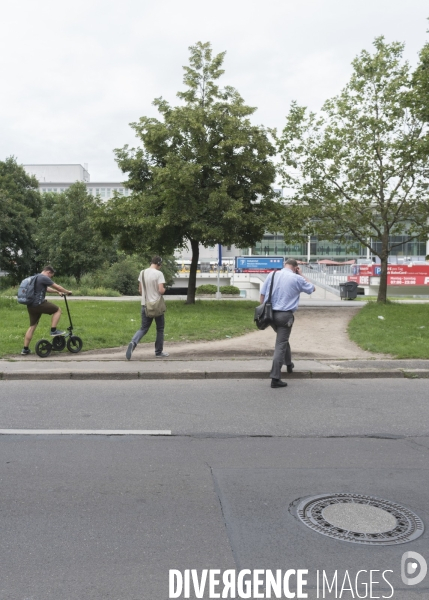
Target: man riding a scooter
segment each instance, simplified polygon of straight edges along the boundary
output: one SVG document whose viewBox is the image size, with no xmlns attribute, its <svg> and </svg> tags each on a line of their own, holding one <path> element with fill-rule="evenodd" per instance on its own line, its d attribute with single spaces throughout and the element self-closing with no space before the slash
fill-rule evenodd
<svg viewBox="0 0 429 600">
<path fill-rule="evenodd" d="M 40 319 L 41 314 L 48 314 L 52 316 L 51 321 L 51 337 L 62 336 L 66 333 L 57 329 L 57 326 L 61 316 L 61 308 L 45 299 L 46 292 L 57 293 L 60 295 L 72 295 L 72 292 L 57 284 L 52 281 L 55 271 L 51 265 L 47 265 L 36 278 L 35 285 L 35 299 L 33 303 L 27 306 L 30 322 L 30 326 L 25 335 L 24 342 L 24 346 L 21 352 L 22 355 L 27 355 L 31 353 L 29 346 Z"/>
</svg>

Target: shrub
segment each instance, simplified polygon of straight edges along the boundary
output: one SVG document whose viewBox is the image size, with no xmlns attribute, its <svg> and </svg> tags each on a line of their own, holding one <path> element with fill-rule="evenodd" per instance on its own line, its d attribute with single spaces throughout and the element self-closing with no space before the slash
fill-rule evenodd
<svg viewBox="0 0 429 600">
<path fill-rule="evenodd" d="M 121 294 L 116 290 L 110 288 L 100 287 L 93 288 L 93 287 L 88 288 L 81 286 L 74 295 L 79 296 L 79 295 L 86 296 L 115 297 L 119 297 Z"/>
<path fill-rule="evenodd" d="M 238 287 L 230 285 L 225 285 L 227 286 L 222 286 L 220 287 L 220 291 L 222 294 L 229 295 L 238 295 L 240 294 L 240 290 Z"/>
<path fill-rule="evenodd" d="M 15 281 L 14 281 L 12 276 L 10 275 L 0 276 L 0 290 L 5 290 L 9 288 L 14 286 Z"/>
<path fill-rule="evenodd" d="M 126 257 L 113 264 L 107 271 L 104 283 L 105 286 L 115 289 L 123 295 L 138 295 L 138 277 L 142 268 L 141 261 L 134 257 Z"/>
<path fill-rule="evenodd" d="M 213 284 L 203 284 L 205 285 L 200 285 L 196 290 L 196 295 L 209 294 L 215 294 L 217 291 L 217 286 Z"/>
</svg>

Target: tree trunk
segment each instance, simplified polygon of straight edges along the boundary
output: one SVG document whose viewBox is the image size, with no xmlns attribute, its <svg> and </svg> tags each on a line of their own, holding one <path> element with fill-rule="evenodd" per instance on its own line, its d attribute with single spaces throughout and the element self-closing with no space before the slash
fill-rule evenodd
<svg viewBox="0 0 429 600">
<path fill-rule="evenodd" d="M 387 277 L 388 255 L 388 239 L 389 241 L 388 233 L 383 233 L 382 238 L 382 249 L 380 254 L 381 266 L 380 284 L 379 289 L 378 295 L 377 302 L 382 303 L 386 303 L 387 299 Z"/>
<path fill-rule="evenodd" d="M 192 252 L 192 258 L 191 262 L 188 289 L 187 299 L 185 304 L 195 304 L 196 280 L 197 269 L 199 258 L 199 242 L 194 240 L 190 240 Z"/>
</svg>

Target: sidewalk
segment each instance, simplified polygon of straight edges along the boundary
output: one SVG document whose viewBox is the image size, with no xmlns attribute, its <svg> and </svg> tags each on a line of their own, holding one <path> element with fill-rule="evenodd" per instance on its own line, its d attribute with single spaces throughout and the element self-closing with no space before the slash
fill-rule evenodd
<svg viewBox="0 0 429 600">
<path fill-rule="evenodd" d="M 271 366 L 271 359 L 223 360 L 161 360 L 157 359 L 145 360 L 120 361 L 116 360 L 73 360 L 42 359 L 38 360 L 14 361 L 0 360 L 0 378 L 4 380 L 52 380 L 56 379 L 69 380 L 123 380 L 138 379 L 142 380 L 155 379 L 268 379 Z M 287 374 L 288 379 L 311 378 L 315 379 L 350 378 L 380 378 L 429 377 L 429 360 L 412 361 L 408 360 L 339 360 L 335 361 L 323 360 L 294 360 L 295 369 L 293 374 Z"/>
<path fill-rule="evenodd" d="M 207 342 L 179 343 L 165 343 L 165 350 L 171 354 L 167 359 L 155 359 L 153 343 L 142 343 L 137 346 L 130 361 L 125 358 L 126 347 L 84 352 L 75 355 L 68 352 L 52 353 L 50 357 L 42 359 L 33 354 L 29 356 L 14 355 L 0 361 L 0 378 L 4 380 L 63 379 L 215 379 L 269 378 L 275 340 L 275 332 L 269 327 L 266 331 L 256 331 L 239 337 Z M 302 306 L 296 314 L 291 339 L 291 344 L 295 370 L 286 378 L 333 378 L 386 377 L 429 377 L 429 360 L 394 360 L 389 355 L 375 354 L 363 350 L 350 340 L 347 333 L 348 322 L 363 303 L 337 303 L 341 310 L 332 309 L 329 301 L 322 305 Z"/>
</svg>

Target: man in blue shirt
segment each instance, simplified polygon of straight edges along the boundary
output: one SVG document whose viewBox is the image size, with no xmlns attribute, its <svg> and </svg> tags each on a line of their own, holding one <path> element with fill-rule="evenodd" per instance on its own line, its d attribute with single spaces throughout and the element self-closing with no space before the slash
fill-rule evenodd
<svg viewBox="0 0 429 600">
<path fill-rule="evenodd" d="M 271 299 L 274 321 L 272 325 L 277 334 L 272 366 L 270 375 L 272 388 L 286 387 L 288 383 L 281 381 L 281 369 L 284 363 L 289 373 L 293 371 L 294 365 L 291 358 L 289 339 L 294 320 L 294 313 L 298 308 L 300 293 L 305 291 L 308 295 L 315 291 L 315 286 L 306 279 L 302 274 L 297 261 L 293 259 L 288 259 L 283 269 L 276 272 Z M 262 304 L 269 293 L 273 272 L 268 275 L 261 289 L 260 302 Z"/>
</svg>

